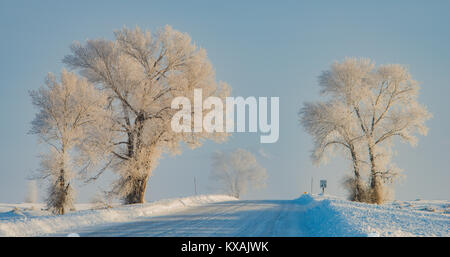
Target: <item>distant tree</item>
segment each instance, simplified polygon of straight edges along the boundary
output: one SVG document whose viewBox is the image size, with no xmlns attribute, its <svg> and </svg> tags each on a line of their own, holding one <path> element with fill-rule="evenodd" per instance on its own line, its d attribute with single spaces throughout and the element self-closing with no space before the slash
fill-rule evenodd
<svg viewBox="0 0 450 257">
<path fill-rule="evenodd" d="M 50 146 L 50 151 L 41 156 L 41 166 L 40 171 L 43 178 L 47 179 L 50 185 L 46 202 L 49 209 L 55 214 L 64 214 L 73 207 L 74 193 L 72 184 L 75 173 L 73 160 L 70 155 L 85 139 L 85 132 L 89 124 L 96 121 L 106 103 L 106 98 L 85 79 L 79 78 L 74 74 L 63 70 L 61 74 L 61 80 L 59 83 L 54 75 L 49 74 L 46 81 L 46 86 L 42 87 L 38 90 L 30 92 L 33 105 L 39 110 L 32 122 L 32 128 L 30 132 L 39 136 L 40 141 L 45 143 Z"/>
<path fill-rule="evenodd" d="M 38 199 L 38 190 L 36 180 L 30 180 L 27 185 L 27 191 L 25 199 L 26 204 L 27 203 L 36 203 Z"/>
<path fill-rule="evenodd" d="M 368 163 L 370 176 L 370 194 L 369 201 L 380 204 L 385 200 L 386 192 L 384 186 L 399 176 L 400 169 L 391 163 L 392 151 L 392 140 L 396 137 L 414 146 L 417 142 L 416 134 L 426 135 L 427 129 L 424 122 L 432 116 L 424 106 L 418 103 L 417 99 L 419 88 L 418 83 L 412 79 L 407 69 L 403 66 L 396 64 L 383 65 L 376 68 L 373 62 L 367 59 L 346 58 L 342 63 L 334 63 L 331 69 L 322 73 L 319 80 L 322 89 L 321 93 L 344 106 L 351 122 L 353 128 L 359 127 L 358 135 L 363 136 L 365 149 L 359 156 L 368 156 L 361 162 Z"/>
<path fill-rule="evenodd" d="M 186 97 L 194 103 L 194 89 L 202 89 L 203 97 L 215 96 L 221 98 L 228 96 L 230 91 L 225 83 L 216 83 L 214 70 L 206 55 L 205 50 L 197 48 L 189 36 L 167 27 L 153 34 L 147 31 L 142 31 L 138 28 L 131 30 L 125 28 L 115 32 L 115 41 L 100 39 L 87 41 L 85 45 L 76 43 L 71 46 L 72 54 L 64 57 L 64 63 L 77 70 L 91 82 L 96 84 L 108 97 L 109 119 L 104 122 L 105 130 L 99 130 L 91 136 L 97 147 L 90 149 L 100 149 L 119 177 L 112 190 L 128 204 L 144 202 L 147 183 L 163 152 L 180 153 L 180 143 L 184 143 L 193 148 L 201 145 L 204 139 L 212 139 L 220 142 L 226 138 L 226 133 L 186 132 L 175 133 L 171 128 L 171 119 L 178 111 L 171 108 L 172 100 L 179 96 Z M 194 121 L 183 121 L 193 125 Z"/>
<path fill-rule="evenodd" d="M 91 204 L 92 204 L 94 209 L 105 209 L 112 208 L 113 204 L 113 196 L 110 191 L 99 191 L 101 192 L 97 192 L 91 200 Z"/>
<path fill-rule="evenodd" d="M 230 195 L 238 198 L 247 191 L 248 187 L 260 188 L 265 186 L 265 181 L 267 177 L 266 169 L 259 164 L 253 154 L 243 149 L 238 149 L 229 153 L 217 152 L 212 155 L 212 169 L 211 178 L 216 181 L 222 184 L 224 190 Z"/>
</svg>

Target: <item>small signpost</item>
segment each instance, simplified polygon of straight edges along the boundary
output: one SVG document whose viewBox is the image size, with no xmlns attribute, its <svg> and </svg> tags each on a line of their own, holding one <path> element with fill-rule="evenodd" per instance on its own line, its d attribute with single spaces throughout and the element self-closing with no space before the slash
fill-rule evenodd
<svg viewBox="0 0 450 257">
<path fill-rule="evenodd" d="M 322 190 L 322 194 L 324 194 L 324 191 L 327 186 L 327 180 L 320 180 L 320 187 Z"/>
</svg>

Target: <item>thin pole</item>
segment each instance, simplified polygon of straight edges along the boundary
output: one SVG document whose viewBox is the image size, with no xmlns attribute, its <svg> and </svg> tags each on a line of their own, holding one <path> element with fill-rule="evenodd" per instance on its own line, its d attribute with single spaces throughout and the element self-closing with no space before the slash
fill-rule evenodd
<svg viewBox="0 0 450 257">
<path fill-rule="evenodd" d="M 313 193 L 313 177 L 311 177 L 311 187 L 310 192 L 312 196 Z"/>
<path fill-rule="evenodd" d="M 195 195 L 197 195 L 197 190 L 196 179 L 194 175 L 194 185 Z"/>
</svg>

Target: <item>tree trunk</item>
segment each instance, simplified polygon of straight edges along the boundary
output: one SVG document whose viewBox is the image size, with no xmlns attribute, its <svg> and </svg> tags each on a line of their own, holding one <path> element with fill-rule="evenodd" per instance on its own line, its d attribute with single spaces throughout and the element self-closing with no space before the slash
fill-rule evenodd
<svg viewBox="0 0 450 257">
<path fill-rule="evenodd" d="M 148 176 L 143 177 L 145 178 L 136 179 L 133 183 L 134 186 L 132 190 L 125 198 L 125 203 L 128 204 L 144 203 L 145 201 L 145 193 L 148 180 Z"/>
<path fill-rule="evenodd" d="M 359 160 L 356 152 L 352 146 L 351 149 L 351 154 L 353 163 L 355 182 L 355 186 L 352 198 L 354 198 L 351 200 L 361 202 L 365 200 L 363 196 L 365 192 L 362 183 L 360 175 Z"/>
<path fill-rule="evenodd" d="M 382 204 L 384 200 L 383 197 L 383 191 L 381 182 L 379 176 L 375 175 L 371 177 L 371 195 L 372 203 L 381 204 Z"/>
<path fill-rule="evenodd" d="M 60 173 L 58 178 L 55 182 L 51 187 L 50 195 L 47 200 L 48 206 L 52 213 L 57 215 L 61 215 L 65 214 L 67 210 L 70 206 L 68 204 L 69 200 L 70 183 L 67 183 L 65 177 L 65 173 L 64 169 L 60 169 L 59 173 Z"/>
<path fill-rule="evenodd" d="M 130 159 L 135 158 L 139 158 L 138 154 L 141 148 L 142 144 L 143 131 L 145 119 L 145 114 L 141 113 L 136 117 L 135 124 L 135 129 L 134 133 L 128 133 L 128 156 Z M 125 204 L 145 203 L 145 193 L 148 180 L 148 176 L 145 176 L 141 178 L 130 178 L 134 180 L 130 182 L 133 186 L 132 191 L 127 194 L 125 198 Z"/>
<path fill-rule="evenodd" d="M 369 156 L 371 166 L 370 191 L 370 198 L 372 203 L 381 204 L 383 201 L 382 187 L 377 168 L 376 164 L 375 155 L 375 147 L 373 143 L 369 140 L 368 146 Z"/>
<path fill-rule="evenodd" d="M 65 210 L 64 206 L 66 197 L 65 188 L 64 170 L 62 169 L 61 168 L 60 173 L 58 179 L 55 183 L 49 197 L 49 206 L 52 210 L 53 215 L 54 214 L 61 215 L 65 214 Z"/>
</svg>

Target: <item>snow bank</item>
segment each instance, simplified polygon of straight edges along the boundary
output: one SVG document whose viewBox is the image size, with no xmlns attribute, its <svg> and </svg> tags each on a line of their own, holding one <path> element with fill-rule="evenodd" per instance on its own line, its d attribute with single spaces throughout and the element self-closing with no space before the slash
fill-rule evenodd
<svg viewBox="0 0 450 257">
<path fill-rule="evenodd" d="M 448 201 L 438 201 L 434 200 L 424 201 L 397 201 L 382 205 L 378 205 L 353 202 L 337 198 L 326 196 L 317 196 L 316 199 L 322 203 L 320 208 L 330 217 L 324 222 L 332 222 L 328 225 L 336 226 L 334 233 L 340 236 L 380 236 L 385 237 L 436 236 L 450 236 L 450 215 L 448 215 Z M 326 232 L 325 235 L 330 235 Z"/>
<path fill-rule="evenodd" d="M 450 218 L 449 211 L 450 205 L 448 201 L 440 200 L 396 201 L 382 205 L 378 205 L 354 202 L 330 196 L 314 195 L 313 196 L 305 194 L 293 201 L 302 206 L 304 211 L 298 212 L 296 217 L 299 228 L 303 236 L 340 237 L 380 237 L 441 236 L 450 237 Z"/>
<path fill-rule="evenodd" d="M 16 208 L 6 212 L 0 213 L 0 236 L 38 236 L 81 227 L 114 222 L 124 222 L 133 220 L 140 217 L 146 217 L 160 215 L 193 207 L 209 203 L 236 200 L 236 198 L 224 195 L 202 195 L 182 198 L 162 200 L 154 202 L 117 207 L 117 208 L 94 210 L 85 210 L 72 212 L 62 216 L 53 216 L 43 215 L 41 216 L 26 209 L 22 209 Z"/>
<path fill-rule="evenodd" d="M 349 236 L 368 236 L 359 227 L 349 224 L 344 215 L 338 210 L 337 210 L 329 199 L 320 199 L 314 196 L 314 197 L 308 194 L 304 194 L 299 198 L 294 200 L 296 203 L 305 207 L 304 211 L 299 213 L 298 219 L 301 221 L 299 225 L 300 229 L 303 233 L 302 236 L 315 237 L 315 236 L 326 237 Z"/>
<path fill-rule="evenodd" d="M 315 201 L 313 197 L 309 194 L 304 194 L 299 197 L 299 198 L 293 200 L 297 203 L 303 205 L 310 204 L 314 202 Z"/>
</svg>

